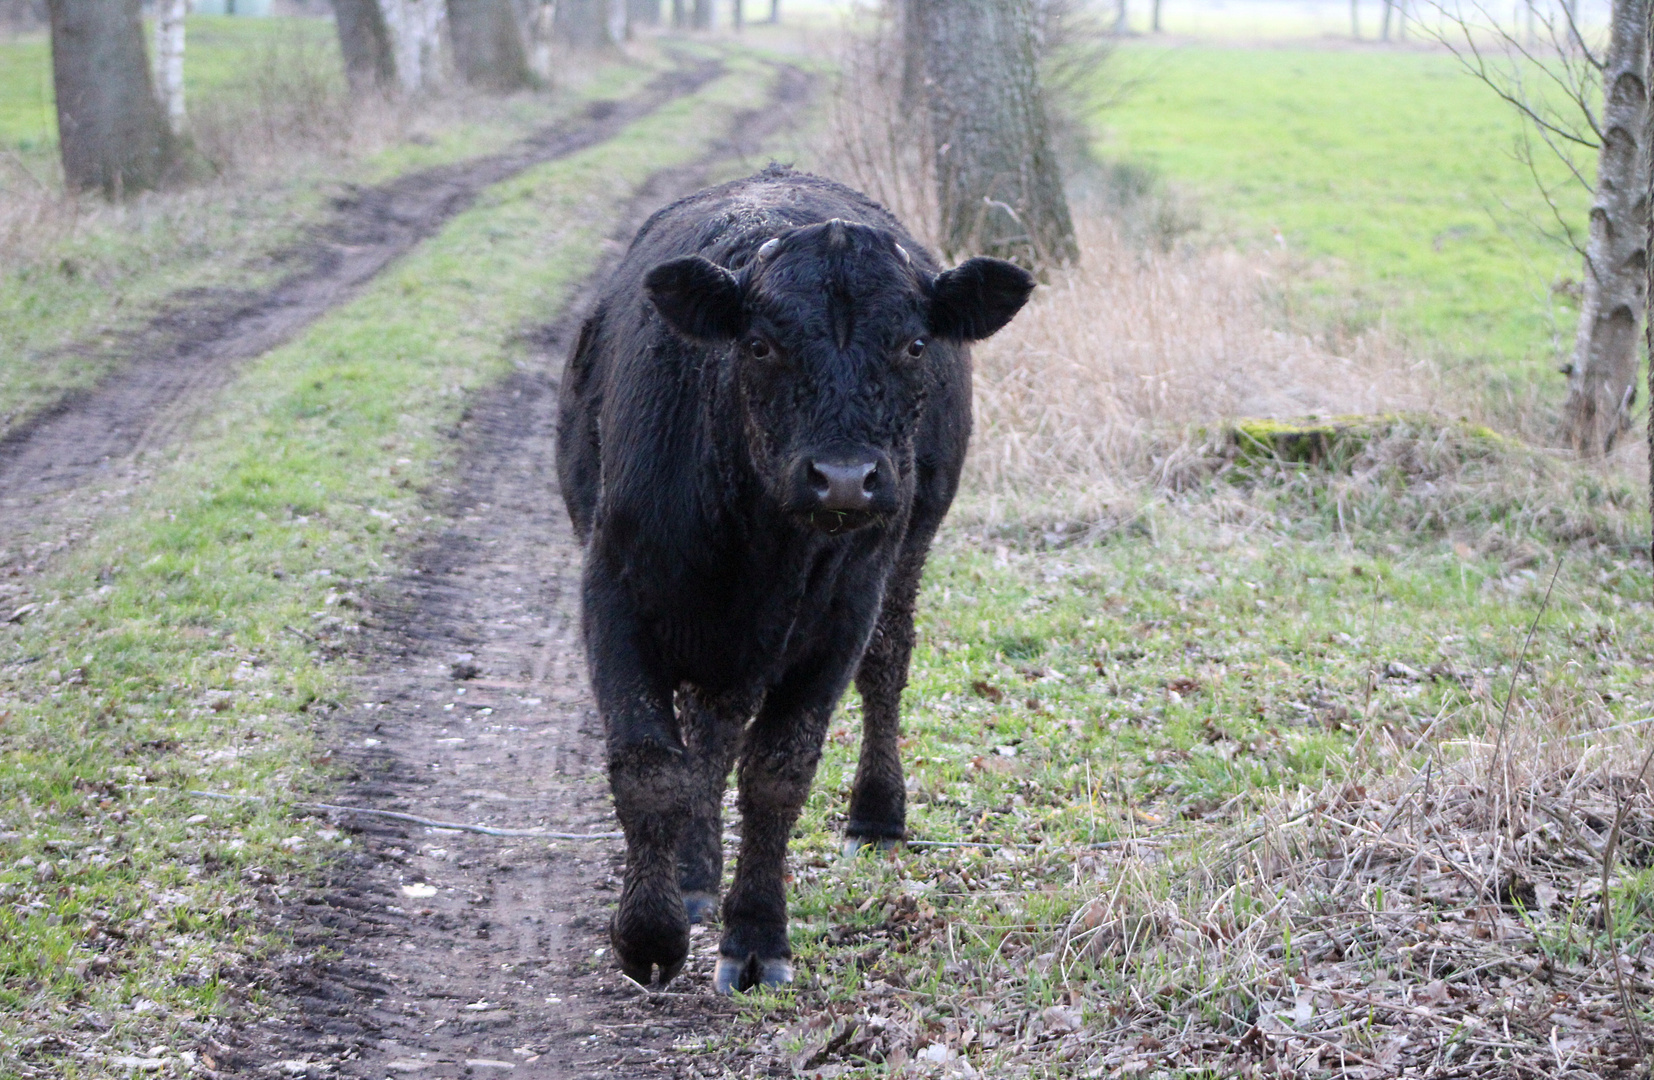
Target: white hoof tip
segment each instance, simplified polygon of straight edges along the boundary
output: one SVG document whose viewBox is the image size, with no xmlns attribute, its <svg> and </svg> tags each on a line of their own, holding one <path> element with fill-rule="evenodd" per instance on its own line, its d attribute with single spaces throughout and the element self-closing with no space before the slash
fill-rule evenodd
<svg viewBox="0 0 1654 1080">
<path fill-rule="evenodd" d="M 846 838 L 843 845 L 843 858 L 852 859 L 866 854 L 881 855 L 888 854 L 900 845 L 900 840 L 885 838 L 871 839 L 851 836 Z"/>
</svg>

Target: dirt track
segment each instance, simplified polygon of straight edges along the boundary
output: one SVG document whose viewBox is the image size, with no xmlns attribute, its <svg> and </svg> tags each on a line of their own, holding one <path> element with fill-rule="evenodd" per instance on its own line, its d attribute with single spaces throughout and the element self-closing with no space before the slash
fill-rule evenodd
<svg viewBox="0 0 1654 1080">
<path fill-rule="evenodd" d="M 696 1076 L 674 1043 L 714 1032 L 731 1009 L 709 991 L 715 932 L 698 935 L 696 960 L 671 994 L 639 1001 L 600 952 L 620 870 L 619 841 L 511 840 L 402 827 L 355 815 L 340 820 L 355 835 L 354 854 L 265 914 L 296 946 L 261 983 L 277 995 L 277 1015 L 210 1046 L 219 1076 Z M 584 833 L 615 829 L 576 627 L 579 558 L 555 484 L 553 457 L 556 380 L 571 335 L 605 265 L 552 324 L 533 335 L 540 364 L 482 395 L 462 427 L 455 529 L 427 541 L 397 585 L 375 599 L 363 678 L 338 724 L 336 753 L 353 771 L 333 801 L 456 820 Z M 593 103 L 583 114 L 496 155 L 414 174 L 353 196 L 288 260 L 300 267 L 267 293 L 178 297 L 169 308 L 120 343 L 121 367 L 103 383 L 33 418 L 0 439 L 0 610 L 25 597 L 38 572 L 144 483 L 157 451 L 181 442 L 246 360 L 269 351 L 336 306 L 497 183 L 533 166 L 597 145 L 671 100 L 696 91 L 724 71 L 706 60 L 660 76 L 627 101 Z M 727 134 L 697 161 L 655 175 L 621 207 L 613 239 L 623 245 L 652 210 L 703 185 L 712 173 L 762 165 L 762 142 L 791 124 L 812 90 L 803 72 L 778 65 L 768 107 L 734 117 Z"/>
<path fill-rule="evenodd" d="M 640 1077 L 697 1075 L 677 1043 L 716 1032 L 732 1009 L 710 993 L 716 931 L 698 934 L 694 960 L 671 994 L 646 999 L 622 980 L 605 955 L 607 908 L 617 896 L 622 848 L 618 840 L 501 839 L 345 816 L 357 853 L 305 900 L 268 913 L 293 933 L 299 952 L 286 959 L 279 980 L 294 1004 L 287 1021 L 246 1031 L 232 1057 L 235 1072 L 362 1076 Z M 577 628 L 579 557 L 554 480 L 555 375 L 593 289 L 590 283 L 558 320 L 538 336 L 540 366 L 492 390 L 470 411 L 457 486 L 465 501 L 452 508 L 461 525 L 432 541 L 406 578 L 376 602 L 370 668 L 339 725 L 337 753 L 354 771 L 333 800 L 446 820 L 583 833 L 613 831 L 597 718 L 586 688 Z M 763 141 L 790 123 L 811 89 L 802 72 L 779 68 L 768 109 L 735 117 L 727 138 L 690 166 L 657 174 L 626 205 L 614 238 L 624 242 L 653 209 L 704 184 L 712 171 L 736 161 L 757 167 Z M 323 947 L 344 954 L 327 963 L 314 957 Z"/>
<path fill-rule="evenodd" d="M 718 61 L 704 61 L 660 75 L 632 99 L 591 102 L 580 116 L 534 134 L 500 153 L 406 175 L 379 187 L 363 189 L 338 204 L 331 219 L 315 228 L 299 247 L 276 258 L 296 268 L 270 291 L 182 295 L 114 347 L 118 368 L 94 389 L 71 395 L 0 436 L 0 558 L 32 536 L 61 540 L 89 517 L 102 497 L 120 498 L 145 475 L 145 457 L 179 440 L 216 390 L 228 384 L 243 361 L 274 348 L 330 310 L 348 302 L 391 263 L 472 204 L 480 192 L 531 167 L 573 154 L 609 139 L 633 121 L 703 86 L 723 71 Z M 90 486 L 100 490 L 92 499 L 68 494 Z"/>
</svg>

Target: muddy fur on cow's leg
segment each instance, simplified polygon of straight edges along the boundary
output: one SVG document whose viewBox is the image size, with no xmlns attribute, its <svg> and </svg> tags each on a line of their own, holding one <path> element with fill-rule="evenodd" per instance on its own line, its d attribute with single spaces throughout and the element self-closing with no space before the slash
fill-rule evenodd
<svg viewBox="0 0 1654 1080">
<path fill-rule="evenodd" d="M 616 811 L 626 837 L 627 861 L 623 891 L 611 927 L 611 942 L 625 974 L 640 984 L 650 984 L 656 966 L 663 986 L 680 972 L 689 951 L 689 924 L 678 882 L 677 852 L 689 811 L 688 772 L 681 749 L 650 743 L 620 745 L 611 737 L 609 759 L 611 785 Z"/>
<path fill-rule="evenodd" d="M 686 684 L 678 694 L 678 711 L 686 749 L 689 780 L 689 819 L 678 845 L 679 881 L 688 918 L 692 923 L 707 922 L 717 914 L 722 881 L 723 863 L 721 811 L 723 796 L 740 742 L 742 728 L 755 710 L 756 701 L 748 694 L 712 695 Z"/>
<path fill-rule="evenodd" d="M 742 819 L 742 835 L 736 873 L 723 905 L 724 928 L 714 986 L 722 995 L 760 985 L 782 985 L 793 979 L 784 882 L 787 844 L 806 799 L 821 754 L 835 693 L 826 702 L 800 711 L 766 706 L 747 732 L 739 766 L 739 807 Z"/>
<path fill-rule="evenodd" d="M 907 682 L 910 657 L 915 639 L 913 614 L 930 538 L 928 533 L 907 538 L 902 558 L 888 584 L 877 628 L 857 670 L 856 685 L 863 702 L 863 735 L 846 825 L 845 850 L 847 855 L 872 845 L 887 850 L 905 838 L 905 781 L 899 753 L 901 696 Z"/>
</svg>

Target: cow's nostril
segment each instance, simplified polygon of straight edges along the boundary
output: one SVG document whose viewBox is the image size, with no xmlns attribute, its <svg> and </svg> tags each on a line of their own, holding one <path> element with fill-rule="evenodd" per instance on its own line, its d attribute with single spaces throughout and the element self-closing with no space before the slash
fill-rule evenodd
<svg viewBox="0 0 1654 1080">
<path fill-rule="evenodd" d="M 862 491 L 866 494 L 871 495 L 876 489 L 878 483 L 879 477 L 876 464 L 868 470 L 868 471 L 862 482 Z"/>
<path fill-rule="evenodd" d="M 818 498 L 826 500 L 831 492 L 831 482 L 827 474 L 817 465 L 812 463 L 809 469 L 809 482 L 813 492 Z"/>
</svg>

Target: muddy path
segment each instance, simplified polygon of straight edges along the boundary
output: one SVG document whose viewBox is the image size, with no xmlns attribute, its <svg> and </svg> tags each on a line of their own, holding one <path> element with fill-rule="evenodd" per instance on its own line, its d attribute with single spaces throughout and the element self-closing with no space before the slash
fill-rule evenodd
<svg viewBox="0 0 1654 1080">
<path fill-rule="evenodd" d="M 145 457 L 178 441 L 214 394 L 234 377 L 242 362 L 277 347 L 329 311 L 352 300 L 369 281 L 472 204 L 483 190 L 538 165 L 577 153 L 613 137 L 632 122 L 705 85 L 724 71 L 721 62 L 708 60 L 683 65 L 656 77 L 630 99 L 592 102 L 578 115 L 539 131 L 499 153 L 405 175 L 380 186 L 361 189 L 336 204 L 332 217 L 315 227 L 301 244 L 275 257 L 293 268 L 281 282 L 262 292 L 188 293 L 174 298 L 146 324 L 124 336 L 115 347 L 119 366 L 97 387 L 68 396 L 0 437 L 0 564 L 19 561 L 25 571 L 38 562 L 38 537 L 58 548 L 145 478 Z"/>
<path fill-rule="evenodd" d="M 352 853 L 308 894 L 266 909 L 269 920 L 290 934 L 296 948 L 267 980 L 291 1002 L 286 1016 L 246 1029 L 220 1049 L 220 1067 L 241 1075 L 409 1077 L 686 1077 L 723 1072 L 693 1052 L 695 1044 L 727 1027 L 733 1008 L 710 992 L 717 931 L 697 927 L 691 964 L 669 994 L 646 995 L 620 978 L 605 950 L 608 910 L 618 895 L 623 848 L 618 839 L 501 838 L 429 829 L 360 815 L 338 815 L 338 825 L 352 833 Z M 580 557 L 556 485 L 554 462 L 556 376 L 597 281 L 619 255 L 616 244 L 607 263 L 554 323 L 536 335 L 538 363 L 485 394 L 468 413 L 452 511 L 456 525 L 420 551 L 411 572 L 374 602 L 369 668 L 339 719 L 334 752 L 351 770 L 332 801 L 466 823 L 611 836 L 616 827 L 607 791 L 599 723 L 587 689 L 577 628 Z M 715 171 L 763 165 L 763 141 L 792 124 L 811 94 L 810 81 L 796 69 L 779 67 L 765 109 L 735 117 L 725 138 L 694 164 L 655 175 L 626 205 L 613 239 L 624 243 L 652 210 L 703 185 Z"/>
</svg>

